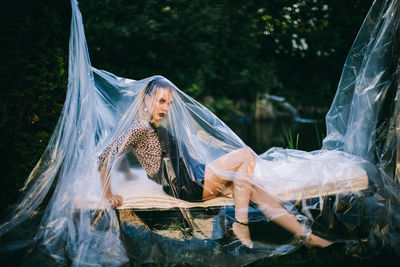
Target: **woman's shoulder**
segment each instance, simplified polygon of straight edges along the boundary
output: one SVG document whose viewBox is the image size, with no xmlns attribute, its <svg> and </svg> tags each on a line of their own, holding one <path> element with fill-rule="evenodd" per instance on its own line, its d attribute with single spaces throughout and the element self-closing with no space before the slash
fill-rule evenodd
<svg viewBox="0 0 400 267">
<path fill-rule="evenodd" d="M 134 120 L 131 125 L 127 131 L 131 136 L 131 134 L 144 133 L 150 130 L 151 128 L 150 124 L 147 121 L 143 120 Z"/>
<path fill-rule="evenodd" d="M 149 128 L 151 127 L 148 121 L 140 119 L 139 120 L 135 120 L 132 124 L 131 128 Z"/>
</svg>

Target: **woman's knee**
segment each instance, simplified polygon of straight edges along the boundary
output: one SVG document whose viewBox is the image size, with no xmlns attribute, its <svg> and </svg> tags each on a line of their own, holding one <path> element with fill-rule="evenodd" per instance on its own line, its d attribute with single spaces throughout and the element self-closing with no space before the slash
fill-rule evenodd
<svg viewBox="0 0 400 267">
<path fill-rule="evenodd" d="M 245 158 L 249 158 L 253 157 L 254 159 L 254 153 L 251 149 L 247 148 L 239 148 L 241 149 L 237 149 L 236 152 L 240 154 L 242 156 L 247 157 Z"/>
<path fill-rule="evenodd" d="M 237 150 L 237 152 L 243 160 L 244 161 L 249 163 L 254 164 L 255 160 L 255 156 L 253 151 L 251 149 L 247 148 L 241 148 Z"/>
</svg>

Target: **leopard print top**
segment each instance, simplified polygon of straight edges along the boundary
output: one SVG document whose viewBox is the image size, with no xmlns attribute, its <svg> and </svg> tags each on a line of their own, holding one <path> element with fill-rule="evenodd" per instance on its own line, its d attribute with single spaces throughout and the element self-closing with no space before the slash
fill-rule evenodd
<svg viewBox="0 0 400 267">
<path fill-rule="evenodd" d="M 106 148 L 99 157 L 99 170 L 103 168 L 103 166 L 110 168 L 113 160 L 125 152 L 129 149 L 132 149 L 139 162 L 151 179 L 155 178 L 159 175 L 161 164 L 163 150 L 157 134 L 158 129 L 156 129 L 148 122 L 143 120 L 139 120 L 134 122 L 128 130 L 117 138 L 110 144 Z"/>
</svg>

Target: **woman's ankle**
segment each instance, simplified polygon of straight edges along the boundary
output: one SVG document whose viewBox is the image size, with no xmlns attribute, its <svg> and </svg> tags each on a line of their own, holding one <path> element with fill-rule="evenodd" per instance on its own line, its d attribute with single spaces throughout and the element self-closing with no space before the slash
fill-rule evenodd
<svg viewBox="0 0 400 267">
<path fill-rule="evenodd" d="M 253 243 L 251 239 L 250 234 L 249 228 L 247 222 L 245 223 L 239 221 L 235 221 L 232 225 L 232 229 L 235 236 L 239 239 L 242 244 L 250 248 L 253 248 Z"/>
<path fill-rule="evenodd" d="M 241 220 L 235 219 L 235 223 L 242 224 L 240 225 L 248 226 L 248 221 L 246 220 Z"/>
</svg>

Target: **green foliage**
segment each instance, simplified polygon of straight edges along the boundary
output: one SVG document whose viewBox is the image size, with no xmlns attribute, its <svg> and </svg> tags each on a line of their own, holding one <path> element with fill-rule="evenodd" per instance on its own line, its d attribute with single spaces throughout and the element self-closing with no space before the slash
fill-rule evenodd
<svg viewBox="0 0 400 267">
<path fill-rule="evenodd" d="M 1 133 L 0 140 L 3 184 L 0 194 L 0 209 L 15 199 L 17 192 L 43 152 L 47 144 L 58 119 L 65 97 L 67 82 L 67 60 L 70 14 L 69 1 L 29 1 L 8 1 L 2 5 L 0 20 L 2 25 L 0 39 L 3 54 L 0 58 L 1 86 L 1 101 L 0 110 L 2 115 L 0 121 Z"/>
<path fill-rule="evenodd" d="M 271 93 L 284 96 L 290 103 L 317 106 L 328 106 L 333 98 L 343 65 L 347 53 L 372 2 L 355 0 L 347 1 L 287 1 L 274 0 L 265 2 L 263 8 L 259 9 L 257 22 L 260 33 L 258 37 L 261 46 L 260 53 L 261 57 L 275 62 L 275 71 L 283 87 L 272 88 Z"/>
<path fill-rule="evenodd" d="M 232 118 L 235 117 L 239 117 L 244 115 L 238 107 L 234 103 L 232 100 L 224 98 L 219 98 L 217 99 L 216 99 L 211 102 L 204 102 L 204 105 L 212 112 L 219 115 L 219 118 L 223 120 L 224 121 L 228 121 Z"/>
<path fill-rule="evenodd" d="M 254 17 L 255 7 L 248 5 L 246 1 L 158 1 L 152 0 L 129 2 L 121 0 L 115 0 L 111 6 L 105 1 L 88 0 L 81 3 L 91 58 L 94 66 L 106 69 L 123 76 L 132 77 L 138 79 L 156 74 L 160 74 L 166 76 L 180 88 L 200 99 L 209 95 L 219 98 L 226 98 L 234 101 L 243 98 L 252 102 L 257 91 L 265 91 L 278 80 L 274 76 L 273 63 L 268 60 L 262 60 L 258 59 L 259 44 L 257 40 Z M 247 94 L 242 94 L 245 89 Z"/>
<path fill-rule="evenodd" d="M 138 79 L 156 74 L 160 74 L 169 78 L 180 88 L 200 99 L 209 95 L 218 98 L 225 98 L 235 101 L 243 98 L 249 102 L 253 102 L 257 92 L 267 92 L 284 96 L 293 104 L 320 106 L 329 105 L 336 88 L 344 60 L 372 1 L 353 0 L 349 1 L 283 1 L 279 0 L 263 1 L 197 1 L 171 0 L 167 1 L 145 0 L 131 2 L 123 0 L 105 1 L 88 0 L 81 3 L 90 53 L 94 66 L 109 70 L 120 75 Z"/>
</svg>

